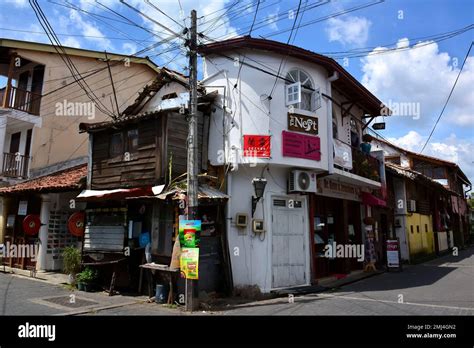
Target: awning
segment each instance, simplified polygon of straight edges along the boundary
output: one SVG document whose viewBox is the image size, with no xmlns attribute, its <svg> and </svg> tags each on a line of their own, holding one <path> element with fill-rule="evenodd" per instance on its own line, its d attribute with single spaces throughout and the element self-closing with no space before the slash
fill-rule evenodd
<svg viewBox="0 0 474 348">
<path fill-rule="evenodd" d="M 383 200 L 373 195 L 368 192 L 361 192 L 361 195 L 362 203 L 368 205 L 373 206 L 377 206 L 386 207 L 386 201 Z"/>
<path fill-rule="evenodd" d="M 80 190 L 85 187 L 85 179 L 87 175 L 87 167 L 86 163 L 81 165 L 65 169 L 46 175 L 32 179 L 10 186 L 0 188 L 0 195 L 26 194 L 31 193 L 42 193 L 63 192 Z"/>
<path fill-rule="evenodd" d="M 198 190 L 198 200 L 213 199 L 219 199 L 226 200 L 230 197 L 217 189 L 211 187 L 207 185 L 199 185 Z M 168 191 L 164 192 L 157 196 L 157 198 L 164 200 L 168 198 L 175 200 L 182 199 L 186 194 L 186 188 L 173 188 Z"/>
<path fill-rule="evenodd" d="M 158 194 L 162 192 L 164 185 L 158 185 L 160 186 L 149 187 L 151 186 L 137 188 L 123 189 L 101 190 L 83 190 L 77 197 L 78 200 L 89 201 L 109 199 L 115 200 L 119 200 L 134 197 L 154 197 Z"/>
</svg>

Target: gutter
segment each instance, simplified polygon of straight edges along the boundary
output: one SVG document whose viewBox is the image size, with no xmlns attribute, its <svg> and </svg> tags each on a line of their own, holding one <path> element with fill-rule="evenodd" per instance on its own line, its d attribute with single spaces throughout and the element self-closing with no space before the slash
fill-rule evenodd
<svg viewBox="0 0 474 348">
<path fill-rule="evenodd" d="M 332 75 L 327 79 L 326 88 L 327 96 L 330 98 L 327 98 L 327 143 L 328 165 L 328 170 L 329 174 L 333 174 L 334 170 L 333 141 L 332 116 L 332 82 L 336 81 L 339 77 L 339 73 L 335 70 Z"/>
</svg>

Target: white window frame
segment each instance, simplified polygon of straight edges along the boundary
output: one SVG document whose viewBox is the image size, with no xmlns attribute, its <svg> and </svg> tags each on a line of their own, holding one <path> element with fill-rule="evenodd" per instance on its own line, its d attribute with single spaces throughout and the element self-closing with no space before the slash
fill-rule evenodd
<svg viewBox="0 0 474 348">
<path fill-rule="evenodd" d="M 285 92 L 286 106 L 297 104 L 301 102 L 301 84 L 300 82 L 296 82 L 296 83 L 285 85 Z M 296 99 L 290 100 L 290 96 L 296 96 Z M 295 86 L 298 89 L 294 90 Z"/>
<path fill-rule="evenodd" d="M 316 111 L 321 108 L 321 96 L 322 98 L 321 94 L 320 87 L 316 87 L 318 88 L 315 88 L 314 92 L 312 92 L 312 102 L 311 109 L 313 112 Z"/>
</svg>

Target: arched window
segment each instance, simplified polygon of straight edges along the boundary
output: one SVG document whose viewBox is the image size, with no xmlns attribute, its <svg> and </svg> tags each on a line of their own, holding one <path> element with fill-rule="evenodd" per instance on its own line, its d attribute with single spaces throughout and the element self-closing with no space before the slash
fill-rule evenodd
<svg viewBox="0 0 474 348">
<path fill-rule="evenodd" d="M 312 97 L 314 89 L 309 75 L 302 71 L 297 69 L 295 69 L 288 72 L 286 76 L 287 98 L 287 104 L 290 104 L 299 109 L 310 111 L 312 110 Z M 302 90 L 299 90 L 296 86 L 292 87 L 289 86 L 299 82 Z M 299 99 L 300 97 L 300 102 L 296 103 L 292 102 Z"/>
</svg>

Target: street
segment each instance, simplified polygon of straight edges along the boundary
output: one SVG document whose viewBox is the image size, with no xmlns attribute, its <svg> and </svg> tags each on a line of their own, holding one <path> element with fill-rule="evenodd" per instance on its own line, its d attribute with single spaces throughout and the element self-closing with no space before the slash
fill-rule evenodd
<svg viewBox="0 0 474 348">
<path fill-rule="evenodd" d="M 474 315 L 474 247 L 469 249 L 460 251 L 459 256 L 445 256 L 426 263 L 404 267 L 403 272 L 391 272 L 368 278 L 342 287 L 333 291 L 290 298 L 280 298 L 237 305 L 225 310 L 200 312 L 194 314 L 223 315 Z M 114 296 L 110 297 L 102 293 L 73 292 L 66 288 L 27 278 L 0 273 L 0 315 L 180 315 L 189 315 L 180 309 L 174 309 L 153 303 L 145 303 L 146 296 Z"/>
</svg>

